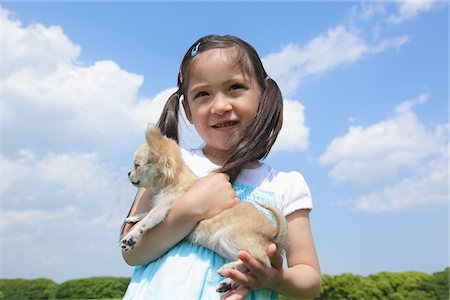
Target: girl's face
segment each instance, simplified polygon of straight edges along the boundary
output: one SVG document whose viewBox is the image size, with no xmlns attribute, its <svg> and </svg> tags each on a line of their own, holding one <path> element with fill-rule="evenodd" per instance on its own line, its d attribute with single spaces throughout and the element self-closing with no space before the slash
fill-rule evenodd
<svg viewBox="0 0 450 300">
<path fill-rule="evenodd" d="M 256 114 L 261 92 L 256 82 L 243 73 L 233 59 L 234 48 L 226 49 L 213 49 L 200 52 L 191 62 L 189 73 L 189 82 L 183 103 L 187 118 L 194 126 L 206 145 L 204 149 L 204 154 L 214 162 L 221 163 L 226 159 L 230 148 L 237 143 L 241 136 Z"/>
</svg>

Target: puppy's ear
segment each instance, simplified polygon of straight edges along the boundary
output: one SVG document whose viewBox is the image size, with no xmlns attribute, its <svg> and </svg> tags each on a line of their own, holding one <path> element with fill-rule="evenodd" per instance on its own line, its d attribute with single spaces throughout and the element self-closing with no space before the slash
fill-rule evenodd
<svg viewBox="0 0 450 300">
<path fill-rule="evenodd" d="M 149 126 L 146 131 L 146 140 L 149 146 L 153 147 L 158 149 L 161 148 L 161 144 L 164 138 L 161 132 L 158 127 L 153 126 Z"/>
<path fill-rule="evenodd" d="M 160 179 L 163 185 L 170 184 L 174 180 L 180 164 L 181 154 L 178 145 L 172 140 L 163 135 L 158 128 L 154 127 L 150 127 L 147 129 L 146 136 L 147 142 L 150 147 L 153 154 L 156 162 L 160 166 L 159 171 L 162 174 Z"/>
</svg>

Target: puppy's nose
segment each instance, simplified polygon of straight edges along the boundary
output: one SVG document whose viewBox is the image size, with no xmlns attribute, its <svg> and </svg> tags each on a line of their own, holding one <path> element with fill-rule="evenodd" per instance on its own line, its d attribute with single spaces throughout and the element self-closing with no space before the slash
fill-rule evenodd
<svg viewBox="0 0 450 300">
<path fill-rule="evenodd" d="M 131 172 L 132 171 L 128 172 L 128 178 L 130 176 Z"/>
</svg>

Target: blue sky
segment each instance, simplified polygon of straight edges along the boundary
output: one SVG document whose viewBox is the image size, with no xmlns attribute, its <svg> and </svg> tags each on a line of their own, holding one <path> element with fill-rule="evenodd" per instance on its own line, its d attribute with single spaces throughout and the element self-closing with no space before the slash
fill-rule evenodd
<svg viewBox="0 0 450 300">
<path fill-rule="evenodd" d="M 212 33 L 237 35 L 252 44 L 258 51 L 268 72 L 281 86 L 285 100 L 285 124 L 274 149 L 266 161 L 282 171 L 299 170 L 311 187 L 314 203 L 311 220 L 323 274 L 353 273 L 365 275 L 382 271 L 439 271 L 448 266 L 448 56 L 448 5 L 444 2 L 224 2 L 220 3 L 192 2 L 152 3 L 90 2 L 2 2 L 0 7 L 2 60 L 1 93 L 1 198 L 0 235 L 2 243 L 1 277 L 48 277 L 60 282 L 68 279 L 95 276 L 130 276 L 132 271 L 121 259 L 117 233 L 136 192 L 126 177 L 135 147 L 141 143 L 147 122 L 155 122 L 165 101 L 175 86 L 180 60 L 189 46 L 202 35 Z M 198 139 L 188 127 L 182 144 L 189 146 L 196 144 Z"/>
</svg>

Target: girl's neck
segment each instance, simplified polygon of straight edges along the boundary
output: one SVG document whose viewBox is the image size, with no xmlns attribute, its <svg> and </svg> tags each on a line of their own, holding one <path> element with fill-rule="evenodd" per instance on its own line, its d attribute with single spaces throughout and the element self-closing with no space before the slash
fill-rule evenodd
<svg viewBox="0 0 450 300">
<path fill-rule="evenodd" d="M 223 166 L 229 154 L 229 151 L 223 150 L 219 150 L 211 148 L 206 145 L 202 150 L 204 155 L 213 163 L 220 166 Z"/>
<path fill-rule="evenodd" d="M 210 147 L 206 146 L 202 149 L 202 151 L 206 158 L 207 158 L 213 163 L 219 166 L 223 166 L 229 154 L 229 151 L 212 149 Z M 258 160 L 254 162 L 250 162 L 246 164 L 244 168 L 249 169 L 253 169 L 257 168 L 261 166 L 261 164 Z"/>
</svg>

